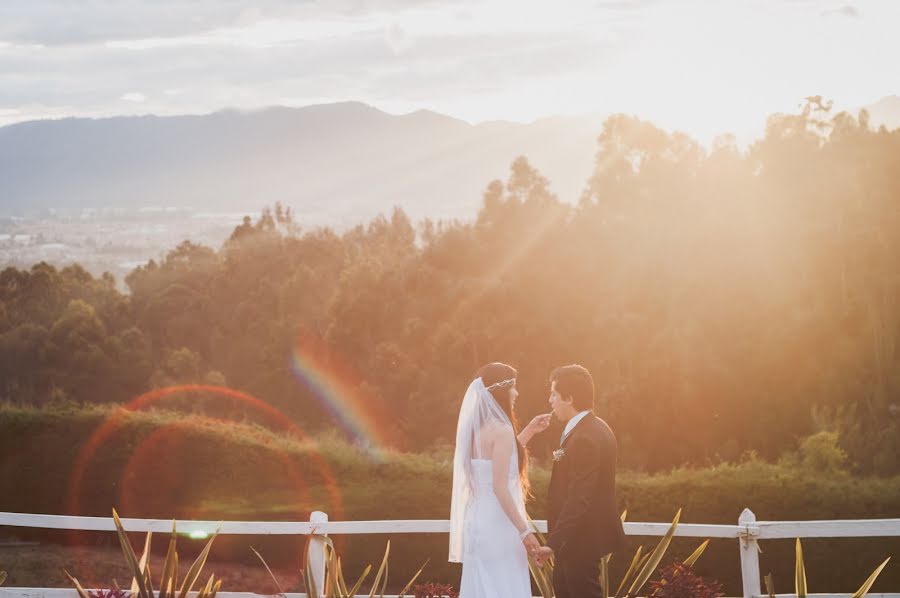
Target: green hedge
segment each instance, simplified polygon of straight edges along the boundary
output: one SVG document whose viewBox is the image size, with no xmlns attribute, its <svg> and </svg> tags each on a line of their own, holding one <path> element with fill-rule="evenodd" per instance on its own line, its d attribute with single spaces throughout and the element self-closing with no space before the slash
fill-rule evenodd
<svg viewBox="0 0 900 598">
<path fill-rule="evenodd" d="M 126 517 L 266 520 L 307 520 L 311 510 L 324 510 L 334 519 L 439 519 L 449 516 L 450 452 L 423 455 L 391 454 L 377 462 L 333 436 L 304 439 L 274 432 L 255 425 L 222 422 L 167 412 L 124 412 L 108 407 L 56 407 L 40 409 L 0 405 L 0 476 L 7 491 L 0 493 L 0 511 L 68 514 L 73 503 L 70 491 L 80 452 L 106 421 L 111 433 L 85 465 L 77 515 L 108 516 L 113 505 Z M 626 472 L 619 476 L 619 499 L 630 520 L 667 521 L 683 507 L 683 522 L 735 524 L 743 507 L 751 508 L 760 520 L 883 518 L 900 517 L 900 479 L 855 478 L 837 469 L 818 471 L 749 459 L 739 464 L 725 464 L 703 469 L 686 469 L 655 476 Z M 849 591 L 855 589 L 886 555 L 900 555 L 900 538 L 804 541 L 812 591 Z M 446 535 L 401 536 L 393 537 L 391 570 L 397 579 L 412 573 L 421 561 L 430 557 L 426 578 L 457 583 L 459 568 L 446 563 Z M 250 543 L 274 563 L 298 562 L 303 539 L 260 537 L 222 537 L 213 551 L 219 555 L 251 563 Z M 731 596 L 740 592 L 738 541 L 714 541 L 698 565 L 699 572 L 722 580 Z M 762 572 L 774 572 L 779 592 L 792 591 L 793 544 L 789 541 L 763 542 Z M 380 556 L 386 537 L 346 537 L 341 543 L 348 572 Z M 111 534 L 71 534 L 6 529 L 4 533 L 56 541 L 112 542 Z M 535 497 L 528 510 L 537 520 L 544 517 L 544 496 L 549 475 L 547 469 L 538 465 L 531 471 Z M 890 563 L 875 589 L 900 591 L 900 565 Z M 671 554 L 686 556 L 701 540 L 677 539 Z M 656 543 L 653 538 L 630 538 L 632 545 Z M 614 576 L 619 576 L 624 563 L 613 563 Z M 329 474 L 338 483 L 329 486 Z"/>
</svg>

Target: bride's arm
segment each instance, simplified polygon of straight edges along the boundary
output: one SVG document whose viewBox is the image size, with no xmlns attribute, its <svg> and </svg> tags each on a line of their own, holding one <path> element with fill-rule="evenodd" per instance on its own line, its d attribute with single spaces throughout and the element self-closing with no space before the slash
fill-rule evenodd
<svg viewBox="0 0 900 598">
<path fill-rule="evenodd" d="M 522 429 L 519 434 L 517 438 L 519 442 L 524 448 L 537 432 L 529 425 Z"/>
<path fill-rule="evenodd" d="M 519 442 L 523 447 L 526 446 L 535 435 L 545 430 L 549 427 L 550 421 L 552 414 L 542 414 L 534 417 L 520 432 L 517 438 Z"/>
<path fill-rule="evenodd" d="M 517 507 L 510 491 L 509 474 L 513 448 L 513 444 L 508 436 L 510 432 L 509 428 L 499 427 L 492 430 L 492 467 L 493 489 L 495 495 L 504 512 L 521 535 L 530 528 Z"/>
</svg>

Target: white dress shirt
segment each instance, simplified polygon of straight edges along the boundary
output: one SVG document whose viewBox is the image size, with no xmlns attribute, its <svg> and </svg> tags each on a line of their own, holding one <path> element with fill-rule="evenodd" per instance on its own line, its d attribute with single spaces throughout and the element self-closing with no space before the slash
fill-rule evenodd
<svg viewBox="0 0 900 598">
<path fill-rule="evenodd" d="M 586 416 L 590 413 L 590 410 L 585 410 L 580 412 L 574 416 L 568 421 L 566 425 L 563 433 L 561 437 L 560 445 L 566 437 L 577 424 Z"/>
</svg>

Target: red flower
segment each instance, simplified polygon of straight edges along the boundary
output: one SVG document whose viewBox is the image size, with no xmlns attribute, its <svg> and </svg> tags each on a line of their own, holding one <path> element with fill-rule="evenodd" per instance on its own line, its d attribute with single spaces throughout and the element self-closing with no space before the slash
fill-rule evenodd
<svg viewBox="0 0 900 598">
<path fill-rule="evenodd" d="M 454 590 L 452 586 L 448 584 L 442 584 L 429 583 L 425 584 L 416 584 L 413 589 L 415 598 L 458 598 L 458 594 Z"/>
<path fill-rule="evenodd" d="M 720 598 L 724 595 L 721 584 L 716 581 L 707 581 L 693 572 L 691 568 L 681 563 L 674 563 L 660 570 L 660 580 L 651 582 L 648 596 L 652 598 Z"/>
</svg>

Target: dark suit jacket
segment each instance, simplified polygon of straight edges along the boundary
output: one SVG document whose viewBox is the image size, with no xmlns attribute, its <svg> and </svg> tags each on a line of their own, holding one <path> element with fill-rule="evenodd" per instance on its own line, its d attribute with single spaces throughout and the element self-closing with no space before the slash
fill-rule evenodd
<svg viewBox="0 0 900 598">
<path fill-rule="evenodd" d="M 624 533 L 615 498 L 615 480 L 617 445 L 613 432 L 604 421 L 589 412 L 570 432 L 563 442 L 564 456 L 553 465 L 548 498 L 548 521 L 549 535 L 547 543 L 558 556 L 567 555 L 599 560 L 604 555 L 620 550 L 624 544 Z"/>
</svg>

